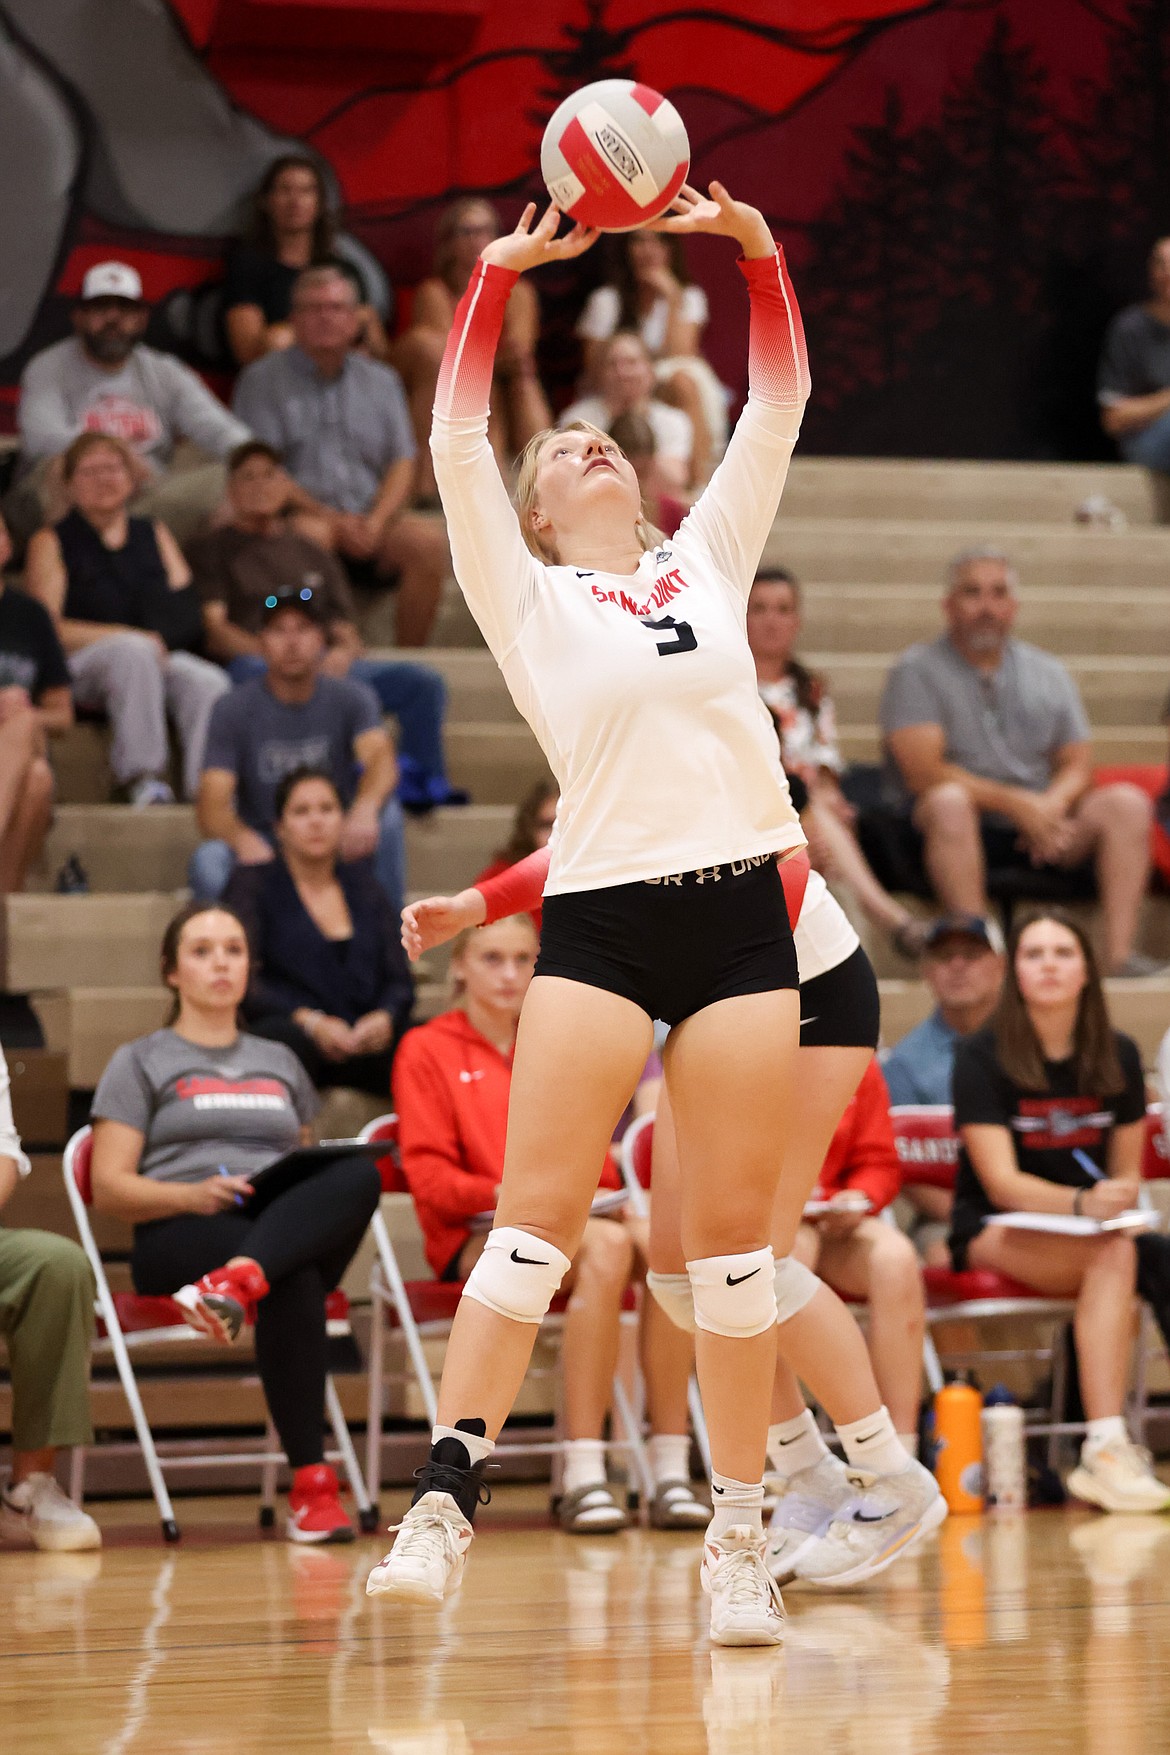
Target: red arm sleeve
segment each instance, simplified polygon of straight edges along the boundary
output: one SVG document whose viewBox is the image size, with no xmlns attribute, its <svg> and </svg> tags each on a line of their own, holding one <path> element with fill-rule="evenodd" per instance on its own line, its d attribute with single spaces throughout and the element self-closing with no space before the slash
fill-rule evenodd
<svg viewBox="0 0 1170 1755">
<path fill-rule="evenodd" d="M 880 1069 L 874 1060 L 867 1069 L 857 1094 L 851 1140 L 838 1187 L 864 1192 L 869 1198 L 874 1212 L 880 1211 L 891 1203 L 901 1191 L 902 1179 L 890 1111 L 889 1093 Z"/>
<path fill-rule="evenodd" d="M 478 261 L 456 310 L 437 381 L 434 411 L 440 418 L 459 420 L 487 413 L 496 352 L 508 299 L 519 277 L 514 271 Z"/>
<path fill-rule="evenodd" d="M 540 906 L 550 862 L 550 852 L 547 847 L 538 850 L 495 876 L 478 881 L 474 886 L 484 898 L 487 911 L 484 924 L 490 924 L 515 914 L 530 913 Z"/>
<path fill-rule="evenodd" d="M 495 1206 L 498 1180 L 466 1170 L 448 1085 L 442 1070 L 427 1051 L 426 1044 L 418 1045 L 418 1032 L 411 1032 L 403 1041 L 393 1064 L 393 1096 L 399 1119 L 399 1145 L 402 1168 L 426 1229 L 426 1210 L 458 1224 Z"/>
</svg>

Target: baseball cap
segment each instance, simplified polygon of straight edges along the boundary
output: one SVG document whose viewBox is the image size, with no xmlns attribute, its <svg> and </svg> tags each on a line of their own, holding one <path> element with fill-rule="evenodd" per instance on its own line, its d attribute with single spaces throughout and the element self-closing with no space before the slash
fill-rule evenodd
<svg viewBox="0 0 1170 1755">
<path fill-rule="evenodd" d="M 82 302 L 91 300 L 116 298 L 135 303 L 143 303 L 143 289 L 141 279 L 136 270 L 127 264 L 116 261 L 107 261 L 93 266 L 87 271 L 83 279 L 80 297 Z"/>
<path fill-rule="evenodd" d="M 931 923 L 923 944 L 924 953 L 928 953 L 946 939 L 953 937 L 966 937 L 978 942 L 990 951 L 1000 954 L 1005 950 L 1002 932 L 996 922 L 973 913 L 958 912 L 940 916 Z"/>
<path fill-rule="evenodd" d="M 265 595 L 261 605 L 261 625 L 265 626 L 279 611 L 291 608 L 297 610 L 318 625 L 324 625 L 327 619 L 322 595 L 309 586 L 287 586 Z"/>
</svg>

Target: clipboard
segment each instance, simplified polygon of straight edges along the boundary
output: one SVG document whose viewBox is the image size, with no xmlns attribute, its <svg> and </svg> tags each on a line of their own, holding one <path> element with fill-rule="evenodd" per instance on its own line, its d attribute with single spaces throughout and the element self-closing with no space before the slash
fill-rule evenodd
<svg viewBox="0 0 1170 1755">
<path fill-rule="evenodd" d="M 250 1216 L 258 1213 L 278 1195 L 323 1170 L 329 1163 L 365 1158 L 373 1163 L 386 1156 L 389 1149 L 386 1140 L 370 1141 L 348 1138 L 323 1141 L 316 1145 L 296 1148 L 247 1176 L 254 1190 L 244 1209 Z"/>
</svg>

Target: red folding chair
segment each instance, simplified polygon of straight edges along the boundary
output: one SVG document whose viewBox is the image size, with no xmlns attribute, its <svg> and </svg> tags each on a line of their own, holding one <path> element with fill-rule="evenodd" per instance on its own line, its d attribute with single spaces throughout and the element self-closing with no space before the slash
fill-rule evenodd
<svg viewBox="0 0 1170 1755">
<path fill-rule="evenodd" d="M 1052 1389 L 1048 1406 L 1026 1409 L 1025 1433 L 1049 1438 L 1049 1465 L 1055 1467 L 1061 1437 L 1084 1434 L 1085 1424 L 1062 1419 L 1067 1386 L 1068 1336 L 1075 1313 L 1075 1300 L 1044 1296 L 1005 1275 L 984 1268 L 925 1267 L 928 1330 L 944 1323 L 1006 1319 L 1053 1325 L 1050 1343 L 1033 1348 L 986 1348 L 949 1352 L 948 1357 L 961 1364 L 1031 1361 L 1049 1365 Z M 891 1111 L 905 1187 L 924 1186 L 953 1191 L 960 1143 L 955 1131 L 950 1106 L 895 1106 Z M 1128 1414 L 1132 1430 L 1141 1435 L 1148 1416 L 1140 1363 Z M 1147 1154 L 1154 1150 L 1147 1139 Z"/>
<path fill-rule="evenodd" d="M 377 1495 L 381 1482 L 381 1453 L 387 1371 L 385 1349 L 386 1332 L 394 1326 L 402 1332 L 409 1368 L 408 1380 L 416 1384 L 430 1427 L 437 1422 L 437 1396 L 424 1345 L 425 1338 L 447 1338 L 463 1289 L 462 1283 L 426 1279 L 405 1281 L 383 1213 L 379 1209 L 371 1222 L 377 1257 L 371 1280 L 371 1331 L 368 1382 L 366 1484 L 371 1499 Z M 653 1494 L 653 1483 L 643 1438 L 623 1382 L 615 1375 L 612 1388 L 614 1413 L 621 1435 L 607 1447 L 627 1453 L 646 1503 Z M 385 1141 L 388 1154 L 378 1162 L 385 1195 L 404 1197 L 413 1215 L 413 1202 L 398 1156 L 398 1118 L 390 1113 L 367 1124 L 360 1137 L 364 1140 Z M 496 1455 L 547 1455 L 555 1461 L 564 1454 L 557 1416 L 558 1435 L 550 1440 L 515 1440 L 509 1437 Z M 548 1315 L 554 1330 L 567 1305 L 567 1296 L 557 1295 Z M 632 1293 L 628 1293 L 625 1308 L 635 1308 Z"/>
<path fill-rule="evenodd" d="M 262 1448 L 247 1445 L 218 1454 L 179 1454 L 170 1446 L 156 1443 L 144 1407 L 131 1359 L 132 1351 L 169 1344 L 188 1344 L 201 1339 L 172 1298 L 112 1291 L 90 1221 L 92 1129 L 87 1126 L 72 1135 L 63 1154 L 64 1183 L 78 1234 L 95 1278 L 98 1333 L 93 1347 L 96 1356 L 112 1355 L 133 1420 L 137 1446 L 101 1445 L 104 1454 L 138 1449 L 142 1456 L 167 1542 L 178 1541 L 180 1533 L 164 1476 L 170 1471 L 255 1465 L 261 1472 L 261 1525 L 268 1528 L 275 1521 L 274 1498 L 278 1467 L 285 1461 L 270 1420 Z M 337 1448 L 326 1453 L 328 1461 L 342 1463 L 355 1500 L 363 1530 L 376 1528 L 377 1512 L 366 1489 L 332 1375 L 326 1378 L 326 1409 Z M 328 1299 L 327 1316 L 331 1333 L 348 1332 L 348 1298 L 338 1290 Z M 79 1504 L 83 1494 L 85 1447 L 76 1447 L 72 1454 L 71 1495 Z"/>
</svg>

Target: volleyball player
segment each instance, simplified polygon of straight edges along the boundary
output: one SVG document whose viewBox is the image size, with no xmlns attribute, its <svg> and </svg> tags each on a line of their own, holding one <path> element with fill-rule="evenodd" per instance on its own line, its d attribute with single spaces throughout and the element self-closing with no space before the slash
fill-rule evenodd
<svg viewBox="0 0 1170 1755">
<path fill-rule="evenodd" d="M 558 211 L 527 208 L 515 232 L 486 246 L 457 313 L 440 377 L 431 442 L 458 581 L 520 709 L 534 730 L 559 782 L 561 805 L 545 899 L 541 954 L 517 1035 L 508 1144 L 495 1226 L 464 1290 L 448 1346 L 431 1453 L 389 1556 L 369 1575 L 369 1592 L 440 1601 L 460 1582 L 485 1465 L 528 1367 L 533 1339 L 583 1231 L 599 1161 L 648 1055 L 655 1016 L 673 1026 L 664 1061 L 680 1155 L 683 1244 L 695 1308 L 697 1368 L 710 1430 L 715 1505 L 700 1569 L 717 1644 L 774 1644 L 782 1637 L 783 1605 L 766 1565 L 761 1513 L 777 1309 L 769 1225 L 794 1090 L 799 1015 L 796 958 L 775 857 L 805 844 L 755 678 L 744 627 L 747 596 L 779 499 L 809 388 L 802 327 L 782 256 L 760 213 L 712 183 L 709 200 L 685 187 L 666 228 L 726 236 L 738 242 L 751 305 L 749 397 L 724 461 L 670 543 L 643 520 L 635 471 L 607 435 L 588 427 L 537 436 L 522 459 L 516 515 L 486 439 L 488 391 L 505 302 L 518 272 L 586 250 L 595 236 L 579 227 L 557 240 Z"/>
<path fill-rule="evenodd" d="M 913 1459 L 914 1435 L 897 1435 L 881 1400 L 861 1330 L 837 1294 L 790 1255 L 804 1204 L 815 1185 L 837 1124 L 876 1048 L 879 1019 L 877 979 L 853 928 L 821 876 L 795 856 L 781 867 L 801 976 L 801 1023 L 798 1080 L 803 1095 L 786 1138 L 784 1166 L 772 1222 L 778 1308 L 778 1354 L 768 1441 L 768 1461 L 782 1488 L 768 1537 L 767 1565 L 779 1582 L 795 1574 L 812 1582 L 839 1587 L 856 1585 L 881 1572 L 940 1524 L 947 1512 L 933 1476 Z M 453 897 L 430 897 L 403 910 L 403 942 L 412 960 L 463 930 L 536 907 L 548 872 L 550 852 L 544 849 Z M 656 1118 L 653 1155 L 649 1289 L 678 1326 L 694 1332 L 693 1298 L 680 1247 L 679 1170 L 667 1090 L 663 1089 Z M 803 1399 L 798 1378 L 805 1381 L 834 1421 L 846 1462 L 829 1452 Z"/>
</svg>

